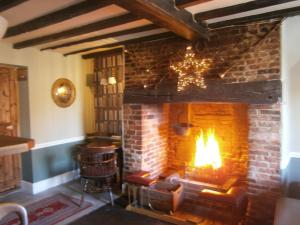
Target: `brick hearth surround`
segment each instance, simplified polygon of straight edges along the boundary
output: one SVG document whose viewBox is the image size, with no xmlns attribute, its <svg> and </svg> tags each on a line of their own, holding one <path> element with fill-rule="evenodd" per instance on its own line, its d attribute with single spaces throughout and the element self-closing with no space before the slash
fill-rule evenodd
<svg viewBox="0 0 300 225">
<path fill-rule="evenodd" d="M 217 54 L 218 58 L 207 75 L 213 77 L 224 72 L 234 61 L 234 65 L 228 72 L 225 78 L 230 82 L 246 82 L 251 81 L 280 79 L 280 29 L 271 29 L 276 25 L 270 21 L 269 23 L 253 24 L 237 27 L 232 27 L 210 31 L 210 42 L 206 45 L 196 45 L 202 57 L 214 58 Z M 272 225 L 276 200 L 281 196 L 280 167 L 280 138 L 281 124 L 280 103 L 262 105 L 250 104 L 248 110 L 249 131 L 248 136 L 248 172 L 247 176 L 248 190 L 250 201 L 247 218 L 247 225 Z M 123 119 L 124 123 L 125 157 L 125 170 L 128 172 L 136 170 L 150 170 L 157 175 L 167 167 L 169 146 L 168 141 L 169 120 L 170 104 L 125 104 Z M 140 88 L 145 84 L 151 89 L 166 73 L 170 74 L 169 65 L 171 60 L 176 60 L 177 56 L 183 55 L 187 42 L 177 39 L 172 39 L 146 43 L 132 44 L 125 47 L 134 57 L 127 55 L 125 76 L 126 84 L 126 89 L 132 90 Z M 259 39 L 271 30 L 273 31 L 256 47 L 249 50 L 249 46 L 258 43 Z M 151 66 L 151 71 L 145 71 Z M 141 62 L 134 59 L 141 58 Z"/>
<path fill-rule="evenodd" d="M 134 171 L 141 170 L 151 171 L 153 175 L 157 175 L 165 170 L 167 166 L 168 133 L 169 127 L 168 112 L 169 114 L 169 106 L 165 104 L 161 105 L 124 105 L 124 116 L 123 114 L 124 123 L 125 156 L 125 171 Z"/>
</svg>

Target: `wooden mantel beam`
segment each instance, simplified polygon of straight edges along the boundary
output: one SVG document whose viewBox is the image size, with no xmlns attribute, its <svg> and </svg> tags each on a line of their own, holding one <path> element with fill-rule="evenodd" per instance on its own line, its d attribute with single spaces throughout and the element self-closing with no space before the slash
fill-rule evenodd
<svg viewBox="0 0 300 225">
<path fill-rule="evenodd" d="M 193 18 L 192 14 L 185 10 L 184 9 L 178 10 L 175 5 L 173 0 L 120 0 L 116 0 L 116 4 L 117 4 L 133 13 L 145 18 L 162 27 L 166 28 L 180 36 L 186 39 L 191 41 L 196 40 L 200 38 L 208 39 L 207 28 L 201 23 L 197 23 Z"/>
<path fill-rule="evenodd" d="M 125 89 L 124 96 L 124 104 L 153 104 L 187 102 L 226 102 L 237 103 L 260 104 L 273 104 L 279 102 L 281 98 L 281 80 L 259 81 L 255 81 L 244 83 L 228 83 L 224 80 L 206 80 L 207 89 L 203 89 L 193 86 L 183 93 L 177 92 L 175 84 L 165 84 L 157 89 L 153 90 L 142 89 L 140 90 L 131 90 Z"/>
</svg>

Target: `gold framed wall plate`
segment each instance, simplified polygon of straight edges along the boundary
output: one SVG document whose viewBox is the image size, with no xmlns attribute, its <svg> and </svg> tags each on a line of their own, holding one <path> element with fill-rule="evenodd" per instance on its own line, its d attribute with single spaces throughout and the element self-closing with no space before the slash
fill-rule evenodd
<svg viewBox="0 0 300 225">
<path fill-rule="evenodd" d="M 65 107 L 63 108 L 70 106 L 75 100 L 76 94 L 76 90 L 74 84 L 69 79 L 63 78 L 59 78 L 61 79 L 58 79 L 53 83 L 51 93 L 53 101 L 60 107 Z"/>
</svg>

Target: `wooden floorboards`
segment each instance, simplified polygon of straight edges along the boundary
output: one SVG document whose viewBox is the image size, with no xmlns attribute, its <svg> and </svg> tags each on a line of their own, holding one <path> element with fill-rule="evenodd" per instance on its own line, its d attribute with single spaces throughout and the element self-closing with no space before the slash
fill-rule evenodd
<svg viewBox="0 0 300 225">
<path fill-rule="evenodd" d="M 170 225 L 170 223 L 163 222 L 146 216 L 131 212 L 127 211 L 123 208 L 120 206 L 115 205 L 117 206 L 112 207 L 108 205 L 106 206 L 101 208 L 79 219 L 74 222 L 69 224 L 70 225 L 87 225 L 96 224 L 96 221 L 99 221 L 99 224 L 104 225 L 117 225 L 121 224 L 132 225 Z"/>
</svg>

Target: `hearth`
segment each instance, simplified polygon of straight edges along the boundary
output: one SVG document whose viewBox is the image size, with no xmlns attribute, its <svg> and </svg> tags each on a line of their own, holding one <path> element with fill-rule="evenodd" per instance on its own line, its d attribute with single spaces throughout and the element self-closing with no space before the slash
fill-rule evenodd
<svg viewBox="0 0 300 225">
<path fill-rule="evenodd" d="M 245 104 L 227 104 L 206 103 L 202 104 L 196 103 L 182 103 L 180 104 L 171 104 L 169 110 L 173 113 L 169 114 L 169 124 L 175 123 L 179 120 L 179 122 L 184 122 L 192 124 L 189 135 L 183 136 L 176 134 L 172 128 L 169 128 L 168 139 L 168 161 L 167 165 L 168 169 L 178 170 L 183 170 L 185 179 L 208 183 L 221 186 L 233 177 L 238 177 L 238 180 L 244 180 L 248 172 L 248 131 L 249 127 L 248 122 L 248 106 Z M 181 114 L 180 118 L 176 115 Z"/>
<path fill-rule="evenodd" d="M 188 174 L 191 172 L 185 172 L 185 176 L 184 176 L 180 179 L 186 182 L 194 183 L 196 184 L 197 183 L 205 188 L 212 189 L 218 191 L 225 192 L 229 190 L 233 185 L 237 183 L 241 179 L 237 176 L 232 176 L 226 173 L 223 173 L 219 171 L 218 172 L 214 171 L 209 172 L 208 173 L 206 169 L 201 169 L 195 168 L 197 169 L 191 169 L 193 170 L 192 175 Z M 200 170 L 201 172 L 198 171 Z"/>
<path fill-rule="evenodd" d="M 245 213 L 247 208 L 248 200 L 245 189 L 232 185 L 237 181 L 232 179 L 227 185 L 219 186 L 207 183 L 191 181 L 182 177 L 176 173 L 170 174 L 166 177 L 160 176 L 159 179 L 151 177 L 149 172 L 145 171 L 137 171 L 125 177 L 127 185 L 129 201 L 127 208 L 129 210 L 163 220 L 171 223 L 183 225 L 196 225 L 204 223 L 212 224 L 227 225 L 240 224 L 245 218 Z M 200 197 L 202 201 L 193 201 L 187 198 L 185 191 L 188 185 L 193 185 L 198 197 Z"/>
<path fill-rule="evenodd" d="M 214 103 L 175 103 L 173 104 L 131 106 L 128 126 L 135 129 L 128 130 L 126 138 L 132 141 L 130 154 L 125 155 L 127 170 L 135 171 L 144 170 L 146 175 L 139 178 L 139 173 L 128 178 L 127 181 L 135 194 L 142 193 L 138 198 L 143 200 L 139 204 L 144 207 L 155 205 L 154 210 L 165 207 L 166 199 L 174 203 L 168 203 L 169 207 L 174 204 L 179 209 L 182 204 L 190 204 L 210 209 L 214 208 L 228 213 L 239 212 L 238 221 L 245 215 L 247 205 L 246 184 L 246 178 L 248 171 L 248 104 Z M 162 183 L 167 186 L 180 188 L 171 193 L 184 193 L 180 196 L 173 196 L 160 189 Z M 178 133 L 178 124 L 184 124 L 187 131 Z M 179 203 L 174 201 L 183 198 Z M 142 149 L 136 149 L 141 144 Z M 140 114 L 135 116 L 135 111 Z M 137 192 L 137 188 L 143 190 Z"/>
</svg>

